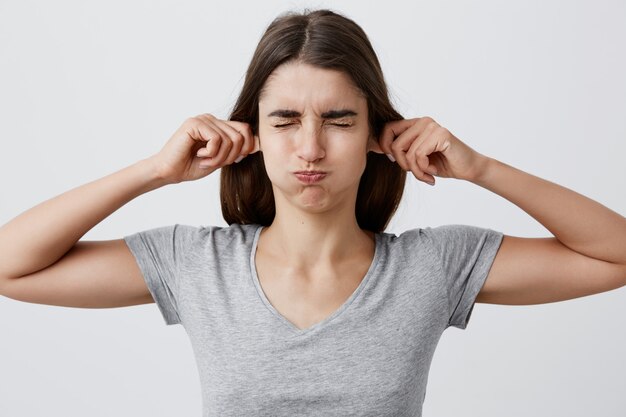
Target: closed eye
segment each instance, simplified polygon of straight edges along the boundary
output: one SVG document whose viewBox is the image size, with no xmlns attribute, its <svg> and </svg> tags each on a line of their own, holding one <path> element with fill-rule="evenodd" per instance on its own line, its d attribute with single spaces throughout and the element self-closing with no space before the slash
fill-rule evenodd
<svg viewBox="0 0 626 417">
<path fill-rule="evenodd" d="M 340 127 L 348 127 L 352 126 L 351 124 L 339 123 L 329 123 L 332 125 Z M 279 124 L 273 126 L 275 127 L 284 127 L 292 125 L 294 123 L 283 123 L 285 124 Z"/>
</svg>

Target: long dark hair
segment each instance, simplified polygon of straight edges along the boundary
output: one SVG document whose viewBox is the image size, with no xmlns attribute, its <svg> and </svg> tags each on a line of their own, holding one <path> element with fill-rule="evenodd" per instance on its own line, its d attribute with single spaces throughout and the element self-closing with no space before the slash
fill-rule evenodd
<svg viewBox="0 0 626 417">
<path fill-rule="evenodd" d="M 259 96 L 269 75 L 281 64 L 294 60 L 318 67 L 339 70 L 348 74 L 367 99 L 369 130 L 377 139 L 386 122 L 403 119 L 390 102 L 387 88 L 379 61 L 364 31 L 353 21 L 329 9 L 299 12 L 291 11 L 281 14 L 268 26 L 255 51 L 248 68 L 242 90 L 228 119 L 248 123 L 255 134 L 258 134 L 258 110 Z M 275 201 L 271 182 L 267 174 L 261 152 L 257 152 L 248 156 L 237 164 L 227 165 L 221 168 L 220 191 L 222 214 L 227 223 L 271 225 L 275 216 Z M 393 163 L 383 154 L 368 152 L 366 166 L 361 178 L 356 199 L 355 215 L 360 228 L 376 232 L 383 232 L 401 201 L 407 174 L 398 164 Z"/>
</svg>

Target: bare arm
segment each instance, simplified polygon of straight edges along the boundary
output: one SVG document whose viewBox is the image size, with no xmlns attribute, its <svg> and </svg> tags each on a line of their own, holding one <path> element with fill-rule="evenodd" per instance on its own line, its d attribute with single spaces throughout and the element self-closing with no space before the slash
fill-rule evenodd
<svg viewBox="0 0 626 417">
<path fill-rule="evenodd" d="M 103 241 L 77 241 L 89 230 L 105 218 L 132 199 L 168 183 L 158 174 L 153 159 L 145 159 L 107 176 L 73 189 L 46 201 L 24 212 L 0 228 L 0 294 L 19 301 L 71 307 L 89 307 L 94 308 L 117 307 L 149 303 L 153 300 L 134 257 L 122 239 Z"/>
<path fill-rule="evenodd" d="M 505 198 L 521 208 L 544 226 L 566 247 L 587 257 L 614 264 L 626 266 L 626 218 L 598 202 L 567 188 L 525 172 L 492 158 L 486 158 L 483 170 L 472 182 Z"/>
<path fill-rule="evenodd" d="M 547 228 L 555 236 L 546 238 L 530 238 L 505 236 L 486 281 L 477 298 L 477 302 L 526 305 L 561 301 L 616 289 L 626 285 L 626 220 L 623 216 L 595 201 L 572 190 L 530 174 L 491 158 L 486 158 L 480 175 L 470 181 L 502 196 L 521 208 Z"/>
<path fill-rule="evenodd" d="M 486 280 L 476 300 L 485 303 L 522 305 L 561 301 L 612 290 L 626 285 L 626 218 L 593 200 L 565 187 L 532 175 L 475 151 L 429 117 L 387 122 L 379 140 L 382 152 L 393 155 L 403 169 L 412 171 L 417 179 L 434 185 L 435 176 L 467 180 L 497 194 L 518 206 L 548 229 L 555 237 L 528 238 L 505 235 Z"/>
<path fill-rule="evenodd" d="M 44 202 L 24 212 L 0 228 L 0 278 L 17 278 L 28 275 L 48 267 L 56 262 L 72 248 L 83 235 L 104 219 L 131 200 L 145 193 L 167 184 L 161 177 L 160 179 L 152 159 L 145 159 L 105 177 L 77 187 Z"/>
<path fill-rule="evenodd" d="M 29 209 L 0 228 L 0 294 L 18 300 L 36 303 L 77 307 L 114 307 L 148 303 L 153 301 L 137 263 L 123 239 L 103 241 L 78 241 L 84 234 L 123 205 L 142 194 L 168 184 L 199 179 L 234 161 L 240 155 L 256 152 L 255 140 L 248 125 L 240 122 L 225 122 L 208 115 L 200 115 L 186 120 L 165 145 L 160 152 L 112 174 L 73 189 Z"/>
</svg>

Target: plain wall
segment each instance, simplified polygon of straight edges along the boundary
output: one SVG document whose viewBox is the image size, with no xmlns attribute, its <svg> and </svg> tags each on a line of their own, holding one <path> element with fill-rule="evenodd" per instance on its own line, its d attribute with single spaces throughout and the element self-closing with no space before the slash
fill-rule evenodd
<svg viewBox="0 0 626 417">
<path fill-rule="evenodd" d="M 346 14 L 364 28 L 379 56 L 397 109 L 407 118 L 430 116 L 479 152 L 583 194 L 622 214 L 626 213 L 626 76 L 626 3 L 619 1 L 572 2 L 564 1 L 442 1 L 420 2 L 326 1 L 312 2 L 110 1 L 106 2 L 1 0 L 0 5 L 0 225 L 42 201 L 109 174 L 157 152 L 186 118 L 208 112 L 225 119 L 237 96 L 251 55 L 266 26 L 281 12 L 291 9 L 327 7 Z M 529 306 L 476 305 L 467 330 L 449 329 L 442 336 L 431 367 L 423 416 L 606 416 L 625 416 L 626 287 L 609 292 L 558 303 Z M 201 408 L 200 387 L 192 351 L 183 326 L 166 327 L 155 304 L 114 309 L 91 310 L 22 303 L 0 296 L 0 416 L 200 416 Z M 509 235 L 532 237 L 552 236 L 547 229 L 511 202 L 471 183 L 439 177 L 434 188 L 416 180 L 409 172 L 404 201 L 387 231 L 398 234 L 410 228 L 457 223 L 491 228 Z M 116 239 L 137 231 L 175 223 L 226 226 L 219 205 L 219 171 L 201 180 L 163 187 L 130 202 L 88 232 L 83 240 Z"/>
</svg>

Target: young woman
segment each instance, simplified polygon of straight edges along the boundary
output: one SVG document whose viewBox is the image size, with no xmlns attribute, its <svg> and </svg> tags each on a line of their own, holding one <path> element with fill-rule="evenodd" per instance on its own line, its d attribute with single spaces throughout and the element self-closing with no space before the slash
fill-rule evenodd
<svg viewBox="0 0 626 417">
<path fill-rule="evenodd" d="M 183 324 L 193 346 L 202 383 L 204 415 L 297 415 L 421 416 L 430 363 L 442 332 L 449 327 L 466 328 L 475 302 L 524 305 L 561 301 L 610 290 L 626 285 L 626 219 L 589 198 L 477 152 L 430 117 L 405 119 L 391 106 L 379 62 L 363 30 L 350 19 L 326 10 L 281 15 L 268 27 L 252 58 L 241 93 L 228 121 L 206 113 L 186 120 L 158 153 L 106 177 L 67 192 L 26 211 L 0 228 L 0 293 L 15 300 L 73 307 L 118 307 L 156 302 L 167 324 Z M 398 236 L 383 232 L 401 200 L 407 171 L 418 180 L 433 184 L 436 177 L 470 181 L 508 199 L 544 225 L 555 237 L 523 238 L 465 224 L 411 229 Z M 113 241 L 80 241 L 84 234 L 130 200 L 165 185 L 200 179 L 221 168 L 221 210 L 230 227 L 174 225 L 143 231 Z"/>
</svg>

